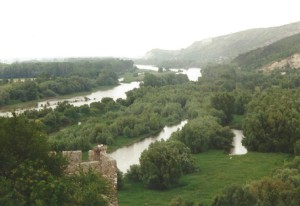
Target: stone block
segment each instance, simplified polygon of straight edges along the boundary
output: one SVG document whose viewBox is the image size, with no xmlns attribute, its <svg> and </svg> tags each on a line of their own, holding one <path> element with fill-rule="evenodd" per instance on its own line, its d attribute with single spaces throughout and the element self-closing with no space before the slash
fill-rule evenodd
<svg viewBox="0 0 300 206">
<path fill-rule="evenodd" d="M 100 170 L 100 165 L 99 161 L 91 161 L 87 162 L 83 162 L 79 164 L 79 168 L 82 169 L 83 172 L 86 173 L 91 169 L 91 170 L 95 172 L 99 172 Z"/>
<path fill-rule="evenodd" d="M 76 150 L 78 151 L 64 151 L 62 152 L 63 156 L 67 158 L 69 162 L 69 164 L 78 164 L 82 162 L 82 151 Z"/>
</svg>

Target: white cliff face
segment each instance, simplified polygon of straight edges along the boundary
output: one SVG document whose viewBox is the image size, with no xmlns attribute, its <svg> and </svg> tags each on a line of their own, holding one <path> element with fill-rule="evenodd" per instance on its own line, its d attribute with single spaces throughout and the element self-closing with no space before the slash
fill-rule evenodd
<svg viewBox="0 0 300 206">
<path fill-rule="evenodd" d="M 261 70 L 265 72 L 269 72 L 274 70 L 275 69 L 279 69 L 292 68 L 296 69 L 300 68 L 300 53 L 297 53 L 293 55 L 280 61 L 276 61 L 270 64 L 265 66 L 260 69 Z"/>
</svg>

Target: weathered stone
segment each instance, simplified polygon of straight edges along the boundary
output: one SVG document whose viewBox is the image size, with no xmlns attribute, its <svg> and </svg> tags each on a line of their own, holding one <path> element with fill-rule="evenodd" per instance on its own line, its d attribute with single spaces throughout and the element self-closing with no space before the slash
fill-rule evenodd
<svg viewBox="0 0 300 206">
<path fill-rule="evenodd" d="M 92 150 L 88 152 L 89 157 L 89 161 L 85 162 L 82 162 L 82 151 L 63 151 L 63 155 L 69 160 L 69 164 L 65 172 L 71 175 L 76 174 L 80 171 L 87 172 L 91 169 L 95 172 L 101 174 L 105 178 L 106 178 L 111 185 L 113 189 L 112 194 L 108 198 L 110 201 L 110 205 L 114 206 L 118 206 L 117 195 L 117 166 L 116 161 L 107 155 L 106 151 L 107 147 L 103 145 L 98 145 Z"/>
<path fill-rule="evenodd" d="M 89 150 L 88 153 L 88 157 L 89 161 L 94 161 L 94 151 L 93 150 Z"/>
<path fill-rule="evenodd" d="M 64 151 L 62 152 L 63 156 L 67 158 L 70 164 L 77 164 L 82 162 L 82 151 L 76 150 L 78 151 Z"/>
<path fill-rule="evenodd" d="M 79 170 L 79 165 L 82 161 L 82 151 L 63 151 L 62 153 L 65 158 L 69 161 L 69 164 L 65 171 L 68 174 L 74 174 L 78 172 Z"/>
<path fill-rule="evenodd" d="M 82 169 L 83 172 L 85 173 L 89 171 L 90 169 L 94 171 L 95 172 L 99 172 L 100 170 L 100 162 L 98 161 L 91 161 L 89 162 L 83 162 L 79 164 L 79 168 Z"/>
</svg>

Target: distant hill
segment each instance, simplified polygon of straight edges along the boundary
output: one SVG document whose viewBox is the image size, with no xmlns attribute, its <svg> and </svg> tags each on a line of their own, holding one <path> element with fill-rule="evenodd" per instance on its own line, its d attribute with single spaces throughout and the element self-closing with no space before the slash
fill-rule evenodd
<svg viewBox="0 0 300 206">
<path fill-rule="evenodd" d="M 300 33 L 292 36 L 282 39 L 270 45 L 256 49 L 246 53 L 240 55 L 233 60 L 233 62 L 238 64 L 242 69 L 252 70 L 259 69 L 266 70 L 270 71 L 276 68 L 282 68 L 286 67 L 299 68 L 300 66 L 300 55 L 299 57 L 300 49 Z"/>
<path fill-rule="evenodd" d="M 178 50 L 170 50 L 154 49 L 146 53 L 143 59 L 139 61 L 143 63 L 154 64 L 162 66 L 170 67 L 178 65 L 179 66 L 203 66 L 210 62 L 215 63 L 226 62 L 236 57 L 240 54 L 262 47 L 269 45 L 284 38 L 300 33 L 300 22 L 294 23 L 276 27 L 252 29 L 231 34 L 226 35 L 203 40 L 194 43 L 190 46 L 184 49 Z"/>
</svg>

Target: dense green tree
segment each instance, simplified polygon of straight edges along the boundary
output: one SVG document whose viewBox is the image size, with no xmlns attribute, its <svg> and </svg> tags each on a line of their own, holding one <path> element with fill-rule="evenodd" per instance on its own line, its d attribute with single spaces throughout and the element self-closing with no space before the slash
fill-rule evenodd
<svg viewBox="0 0 300 206">
<path fill-rule="evenodd" d="M 6 79 L 5 81 L 1 81 L 0 88 L 0 106 L 10 104 L 29 101 L 47 97 L 53 97 L 59 95 L 64 95 L 77 92 L 88 91 L 98 86 L 111 85 L 118 85 L 118 75 L 124 74 L 126 72 L 132 72 L 136 69 L 133 65 L 133 62 L 128 60 L 110 59 L 82 59 L 72 60 L 70 59 L 65 62 L 29 62 L 15 63 L 8 65 L 4 64 L 0 65 L 0 78 Z M 7 78 L 27 78 L 18 81 L 12 80 L 7 80 Z"/>
<path fill-rule="evenodd" d="M 134 164 L 135 165 L 131 165 L 129 169 L 127 170 L 126 174 L 126 178 L 129 178 L 127 179 L 133 182 L 138 182 L 142 180 L 141 174 L 141 170 L 140 165 Z"/>
<path fill-rule="evenodd" d="M 252 183 L 250 188 L 252 195 L 253 193 L 257 200 L 257 205 L 271 206 L 276 205 L 289 205 L 294 206 L 299 205 L 300 201 L 299 194 L 299 189 L 294 190 L 295 188 L 291 185 L 288 183 L 281 180 L 270 178 L 264 178 L 264 179 Z"/>
<path fill-rule="evenodd" d="M 54 176 L 55 175 L 61 175 L 63 170 L 64 166 L 63 162 L 58 159 L 56 163 L 55 162 L 56 156 L 48 156 L 49 148 L 47 141 L 47 137 L 43 134 L 38 126 L 32 122 L 27 121 L 24 117 L 19 117 L 15 116 L 11 118 L 0 118 L 0 160 L 1 164 L 0 171 L 0 175 L 7 177 L 11 176 L 12 170 L 18 167 L 23 161 L 28 160 L 41 160 L 46 165 L 48 172 L 55 172 Z"/>
<path fill-rule="evenodd" d="M 235 100 L 233 95 L 229 93 L 225 92 L 227 93 L 218 93 L 213 96 L 212 96 L 211 100 L 212 106 L 218 110 L 219 110 L 223 111 L 225 115 L 225 119 L 222 120 L 222 123 L 225 125 L 229 123 L 232 119 L 232 116 L 234 112 L 234 104 Z"/>
<path fill-rule="evenodd" d="M 176 138 L 185 144 L 190 148 L 193 153 L 197 153 L 205 151 L 209 149 L 223 149 L 227 151 L 231 148 L 232 141 L 233 137 L 233 134 L 228 127 L 222 127 L 217 121 L 217 119 L 210 116 L 203 116 L 205 117 L 200 117 L 192 120 L 188 122 L 176 136 Z"/>
<path fill-rule="evenodd" d="M 215 198 L 212 205 L 216 206 L 219 205 L 225 205 L 232 206 L 236 205 L 263 206 L 286 205 L 296 206 L 300 204 L 300 198 L 299 194 L 300 190 L 300 158 L 296 157 L 294 160 L 286 164 L 282 169 L 277 169 L 272 177 L 266 177 L 260 180 L 254 181 L 247 184 L 246 186 L 232 185 L 226 188 L 218 195 Z"/>
<path fill-rule="evenodd" d="M 123 189 L 124 185 L 124 176 L 123 172 L 118 169 L 117 170 L 117 189 L 119 190 Z"/>
<path fill-rule="evenodd" d="M 81 172 L 77 175 L 66 177 L 65 180 L 66 185 L 68 185 L 67 191 L 67 197 L 71 200 L 65 205 L 98 205 L 109 206 L 109 196 L 111 196 L 111 190 L 110 186 L 104 178 L 100 175 L 95 173 L 91 170 L 86 173 Z"/>
<path fill-rule="evenodd" d="M 160 76 L 149 73 L 146 73 L 143 81 L 143 85 L 146 86 L 158 87 L 166 85 L 172 85 L 185 83 L 189 81 L 187 76 L 182 74 L 179 74 L 177 75 L 173 73 L 170 73 L 164 74 Z"/>
<path fill-rule="evenodd" d="M 256 205 L 257 200 L 256 199 L 253 194 L 252 195 L 248 187 L 244 187 L 237 185 L 232 185 L 224 188 L 221 194 L 220 194 L 216 197 L 215 198 L 212 204 L 212 206 L 252 206 Z"/>
<path fill-rule="evenodd" d="M 44 163 L 38 160 L 34 161 L 28 160 L 24 160 L 19 166 L 12 170 L 10 175 L 9 180 L 7 178 L 7 184 L 8 182 L 11 190 L 4 192 L 3 197 L 8 199 L 12 199 L 17 205 L 23 203 L 26 205 L 63 205 L 68 197 L 66 193 L 66 189 L 67 185 L 51 174 L 43 164 Z M 8 196 L 12 195 L 12 197 Z"/>
<path fill-rule="evenodd" d="M 234 113 L 236 114 L 243 115 L 245 113 L 247 104 L 249 103 L 251 99 L 251 94 L 250 96 L 249 92 L 239 91 L 237 91 L 235 95 L 234 93 L 234 100 L 235 98 L 234 105 Z"/>
<path fill-rule="evenodd" d="M 144 78 L 144 85 L 147 86 L 154 86 L 152 87 L 159 86 L 163 86 L 165 84 L 164 79 L 161 78 L 153 74 L 146 73 L 145 77 Z"/>
<path fill-rule="evenodd" d="M 294 148 L 294 153 L 296 156 L 300 156 L 300 140 L 299 140 L 295 143 Z"/>
<path fill-rule="evenodd" d="M 97 82 L 98 85 L 116 85 L 118 82 L 118 78 L 117 74 L 112 71 L 106 70 L 105 70 L 101 72 L 98 77 L 96 82 Z"/>
<path fill-rule="evenodd" d="M 65 176 L 64 172 L 67 162 L 60 154 L 50 153 L 47 138 L 41 131 L 39 126 L 33 122 L 29 121 L 22 116 L 15 115 L 11 118 L 0 118 L 0 185 L 0 205 L 31 205 L 35 206 L 46 205 L 51 205 L 55 206 L 64 205 L 108 205 L 108 198 L 111 194 L 111 189 L 109 185 L 99 174 L 95 174 L 91 171 L 72 176 Z"/>
<path fill-rule="evenodd" d="M 147 187 L 154 189 L 168 189 L 175 186 L 178 182 L 183 173 L 185 168 L 189 170 L 188 168 L 192 168 L 193 163 L 188 149 L 182 143 L 171 141 L 162 141 L 158 142 L 158 141 L 151 144 L 148 149 L 143 152 L 140 158 L 141 172 L 141 176 L 143 181 Z"/>
<path fill-rule="evenodd" d="M 257 95 L 250 103 L 248 106 L 248 111 L 245 119 L 243 128 L 245 137 L 243 143 L 249 150 L 267 152 L 283 152 L 294 153 L 294 146 L 300 137 L 300 133 L 299 126 L 300 122 L 299 105 L 297 98 L 297 91 L 289 91 L 278 89 L 272 89 Z"/>
<path fill-rule="evenodd" d="M 0 64 L 0 78 L 34 78 L 38 77 L 40 81 L 47 79 L 50 77 L 73 76 L 72 75 L 87 77 L 93 77 L 98 76 L 101 72 L 106 70 L 111 71 L 117 73 L 123 73 L 129 71 L 133 71 L 136 69 L 133 64 L 134 61 L 109 58 L 78 58 L 74 59 L 66 59 L 61 62 L 18 62 L 11 64 Z"/>
<path fill-rule="evenodd" d="M 9 91 L 4 88 L 1 88 L 0 86 L 0 106 L 6 105 L 8 102 L 10 98 L 10 96 Z"/>
</svg>

